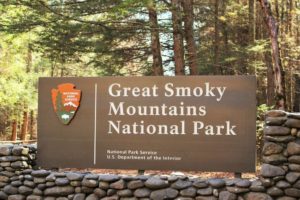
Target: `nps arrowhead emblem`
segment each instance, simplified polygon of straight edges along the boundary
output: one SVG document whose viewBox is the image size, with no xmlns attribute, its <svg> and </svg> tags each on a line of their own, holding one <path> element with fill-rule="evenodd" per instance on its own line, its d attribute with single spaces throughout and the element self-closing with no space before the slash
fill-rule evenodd
<svg viewBox="0 0 300 200">
<path fill-rule="evenodd" d="M 75 89 L 75 85 L 71 83 L 65 83 L 57 86 L 57 89 L 51 89 L 53 107 L 59 119 L 62 123 L 66 125 L 70 123 L 70 122 L 74 117 L 80 105 L 81 95 L 81 90 L 79 90 Z"/>
</svg>

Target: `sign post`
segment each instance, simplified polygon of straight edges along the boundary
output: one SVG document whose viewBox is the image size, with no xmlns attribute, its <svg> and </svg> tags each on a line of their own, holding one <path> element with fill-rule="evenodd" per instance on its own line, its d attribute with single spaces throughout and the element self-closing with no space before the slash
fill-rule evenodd
<svg viewBox="0 0 300 200">
<path fill-rule="evenodd" d="M 112 77 L 90 78 L 41 78 L 39 82 L 38 150 L 38 164 L 45 167 L 71 167 L 84 168 L 88 167 L 101 168 L 176 170 L 187 170 L 245 172 L 255 172 L 256 114 L 256 80 L 254 76 L 182 76 L 180 77 Z"/>
</svg>

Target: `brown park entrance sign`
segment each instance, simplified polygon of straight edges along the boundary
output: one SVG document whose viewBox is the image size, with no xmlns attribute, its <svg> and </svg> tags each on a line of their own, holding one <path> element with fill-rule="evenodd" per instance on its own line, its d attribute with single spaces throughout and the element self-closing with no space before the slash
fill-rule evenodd
<svg viewBox="0 0 300 200">
<path fill-rule="evenodd" d="M 255 172 L 256 132 L 256 80 L 254 76 L 181 76 L 179 77 L 112 77 L 90 78 L 40 78 L 39 83 L 38 140 L 38 164 L 45 167 L 100 168 L 178 170 L 224 171 L 239 172 Z"/>
</svg>

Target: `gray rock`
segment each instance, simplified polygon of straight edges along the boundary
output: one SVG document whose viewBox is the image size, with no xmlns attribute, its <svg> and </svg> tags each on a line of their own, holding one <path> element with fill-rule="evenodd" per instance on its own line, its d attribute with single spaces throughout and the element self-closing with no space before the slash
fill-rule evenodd
<svg viewBox="0 0 300 200">
<path fill-rule="evenodd" d="M 73 199 L 74 200 L 85 200 L 85 197 L 86 195 L 82 193 L 78 193 L 77 195 L 76 193 Z"/>
<path fill-rule="evenodd" d="M 287 173 L 285 177 L 286 179 L 289 183 L 293 183 L 300 177 L 300 173 L 294 172 L 290 172 L 288 173 Z"/>
<path fill-rule="evenodd" d="M 28 196 L 27 196 L 26 200 L 41 200 L 44 199 L 40 196 L 34 195 L 30 195 Z"/>
<path fill-rule="evenodd" d="M 23 184 L 22 181 L 18 181 L 20 180 L 16 181 L 12 181 L 11 184 L 12 186 L 17 187 L 21 186 Z"/>
<path fill-rule="evenodd" d="M 287 162 L 287 158 L 281 154 L 272 154 L 274 155 L 267 156 L 263 156 L 262 160 L 263 160 L 264 163 L 272 164 L 273 165 L 277 165 Z"/>
<path fill-rule="evenodd" d="M 179 179 L 180 180 L 178 180 L 171 185 L 172 188 L 179 190 L 187 188 L 191 186 L 193 184 L 189 181 L 187 181 Z"/>
<path fill-rule="evenodd" d="M 180 195 L 184 197 L 195 197 L 197 192 L 197 191 L 194 187 L 190 187 L 185 189 L 184 189 L 180 191 Z"/>
<path fill-rule="evenodd" d="M 66 177 L 66 173 L 64 172 L 52 172 L 53 175 L 57 178 L 65 178 Z"/>
<path fill-rule="evenodd" d="M 198 196 L 199 195 L 207 196 L 212 195 L 213 191 L 211 187 L 207 187 L 207 188 L 198 189 L 197 192 Z"/>
<path fill-rule="evenodd" d="M 265 134 L 264 139 L 270 142 L 274 142 L 285 143 L 292 141 L 296 138 L 292 136 L 272 136 L 266 135 Z"/>
<path fill-rule="evenodd" d="M 300 190 L 295 188 L 288 188 L 284 190 L 285 194 L 292 197 L 296 197 L 299 198 L 300 196 Z"/>
<path fill-rule="evenodd" d="M 107 191 L 107 195 L 110 196 L 114 195 L 118 192 L 114 189 L 108 189 Z"/>
<path fill-rule="evenodd" d="M 74 188 L 70 186 L 58 186 L 54 187 L 45 189 L 44 194 L 47 196 L 66 196 L 70 194 L 74 193 Z"/>
<path fill-rule="evenodd" d="M 272 142 L 269 142 L 265 143 L 263 147 L 263 151 L 262 151 L 264 155 L 269 156 L 267 155 L 277 154 L 281 153 L 283 151 L 283 147 L 282 146 Z"/>
<path fill-rule="evenodd" d="M 143 198 L 148 197 L 150 196 L 151 190 L 150 190 L 147 188 L 139 188 L 134 191 L 134 196 L 139 198 Z"/>
<path fill-rule="evenodd" d="M 44 200 L 56 200 L 56 198 L 54 197 L 45 197 Z"/>
<path fill-rule="evenodd" d="M 269 110 L 271 111 L 267 111 L 266 114 L 267 117 L 283 117 L 287 115 L 288 114 L 284 111 L 280 110 Z"/>
<path fill-rule="evenodd" d="M 140 188 L 144 186 L 144 183 L 140 180 L 132 180 L 134 181 L 130 181 L 127 185 L 128 188 L 131 189 L 135 189 Z"/>
<path fill-rule="evenodd" d="M 56 200 L 70 200 L 66 197 L 57 197 Z"/>
<path fill-rule="evenodd" d="M 11 165 L 12 168 L 17 169 L 27 168 L 28 167 L 28 163 L 24 161 L 14 161 L 16 162 L 12 162 Z"/>
<path fill-rule="evenodd" d="M 289 163 L 291 163 L 300 164 L 300 155 L 292 155 L 294 156 L 290 156 L 288 159 Z"/>
<path fill-rule="evenodd" d="M 81 186 L 81 181 L 71 181 L 70 184 L 71 186 L 76 187 Z"/>
<path fill-rule="evenodd" d="M 299 112 L 296 112 L 292 113 L 287 113 L 287 116 L 291 118 L 298 119 L 300 119 L 300 113 Z"/>
<path fill-rule="evenodd" d="M 193 186 L 195 186 L 197 188 L 204 188 L 208 186 L 208 184 L 207 180 L 199 179 L 198 179 L 193 182 Z"/>
<path fill-rule="evenodd" d="M 0 183 L 0 188 L 2 188 L 7 185 L 7 183 L 1 182 Z"/>
<path fill-rule="evenodd" d="M 116 196 L 111 196 L 102 198 L 101 200 L 119 200 L 119 197 L 115 195 Z"/>
<path fill-rule="evenodd" d="M 20 186 L 18 189 L 18 191 L 20 194 L 28 196 L 28 195 L 32 194 L 33 190 L 32 188 L 25 186 Z"/>
<path fill-rule="evenodd" d="M 249 180 L 245 179 L 239 181 L 235 184 L 237 187 L 241 187 L 246 188 L 250 187 L 251 183 Z"/>
<path fill-rule="evenodd" d="M 109 188 L 109 183 L 108 182 L 100 181 L 99 184 L 99 188 L 106 190 Z"/>
<path fill-rule="evenodd" d="M 56 185 L 55 182 L 51 182 L 53 181 L 49 182 L 46 182 L 46 187 L 52 187 Z"/>
<path fill-rule="evenodd" d="M 6 194 L 13 195 L 18 193 L 18 188 L 15 187 L 10 185 L 6 185 L 3 189 L 3 190 Z"/>
<path fill-rule="evenodd" d="M 249 192 L 249 189 L 247 188 L 233 187 L 226 187 L 227 190 L 232 193 L 239 194 Z"/>
<path fill-rule="evenodd" d="M 151 189 L 158 189 L 165 188 L 169 186 L 168 182 L 157 177 L 152 177 L 148 179 L 145 183 L 146 187 L 150 188 Z"/>
<path fill-rule="evenodd" d="M 40 184 L 38 184 L 37 187 L 38 189 L 43 190 L 47 187 L 46 184 L 42 183 Z"/>
<path fill-rule="evenodd" d="M 18 156 L 24 155 L 28 155 L 29 151 L 29 148 L 20 146 L 14 146 L 12 149 L 12 154 Z"/>
<path fill-rule="evenodd" d="M 33 179 L 33 177 L 31 175 L 27 174 L 25 175 L 24 176 L 25 180 L 32 181 Z"/>
<path fill-rule="evenodd" d="M 0 165 L 2 167 L 9 167 L 11 164 L 11 162 L 1 162 Z"/>
<path fill-rule="evenodd" d="M 126 186 L 125 181 L 121 179 L 120 180 L 110 184 L 110 188 L 115 189 L 121 190 L 125 188 Z"/>
<path fill-rule="evenodd" d="M 45 178 L 43 177 L 34 177 L 33 182 L 37 184 L 41 184 L 46 182 Z"/>
<path fill-rule="evenodd" d="M 6 200 L 8 197 L 8 195 L 2 191 L 0 191 L 0 199 L 2 200 Z"/>
<path fill-rule="evenodd" d="M 129 189 L 123 189 L 125 190 L 121 190 L 117 191 L 117 195 L 121 197 L 131 197 L 133 194 L 131 190 Z"/>
<path fill-rule="evenodd" d="M 36 171 L 32 171 L 31 175 L 35 177 L 47 177 L 50 173 L 50 171 L 42 170 L 34 170 Z"/>
<path fill-rule="evenodd" d="M 194 199 L 199 200 L 217 200 L 217 198 L 213 196 L 198 196 Z"/>
<path fill-rule="evenodd" d="M 93 193 L 94 189 L 95 188 L 83 186 L 82 185 L 81 190 L 82 192 L 88 194 Z"/>
<path fill-rule="evenodd" d="M 8 196 L 8 200 L 25 200 L 25 196 L 17 194 L 18 195 L 12 195 Z"/>
<path fill-rule="evenodd" d="M 266 124 L 269 125 L 275 126 L 277 125 L 279 126 L 283 124 L 287 119 L 287 117 L 267 117 L 265 121 Z"/>
<path fill-rule="evenodd" d="M 293 171 L 300 172 L 300 165 L 296 164 L 289 164 L 288 166 L 291 171 Z"/>
<path fill-rule="evenodd" d="M 5 183 L 9 182 L 10 178 L 9 180 L 9 177 L 0 175 L 0 182 L 5 182 Z"/>
<path fill-rule="evenodd" d="M 297 136 L 297 129 L 295 128 L 291 128 L 291 135 L 296 136 Z"/>
<path fill-rule="evenodd" d="M 105 175 L 100 175 L 99 177 L 99 181 L 110 182 L 114 182 L 119 180 L 120 178 L 120 176 L 111 174 L 103 174 Z"/>
<path fill-rule="evenodd" d="M 43 191 L 39 190 L 41 189 L 35 188 L 34 187 L 33 193 L 34 195 L 38 195 L 39 196 L 43 195 Z"/>
<path fill-rule="evenodd" d="M 32 181 L 25 180 L 23 184 L 26 186 L 33 188 L 35 187 L 35 183 Z"/>
<path fill-rule="evenodd" d="M 299 180 L 292 186 L 295 188 L 300 189 L 300 180 Z M 286 188 L 288 188 L 287 186 Z"/>
<path fill-rule="evenodd" d="M 70 172 L 66 174 L 66 177 L 71 181 L 81 181 L 83 179 L 84 175 L 79 173 L 76 173 Z"/>
<path fill-rule="evenodd" d="M 248 193 L 244 196 L 245 200 L 273 200 L 272 197 L 271 198 L 268 194 L 262 193 L 250 192 Z"/>
<path fill-rule="evenodd" d="M 168 177 L 168 181 L 170 182 L 174 182 L 178 180 L 180 178 L 178 176 L 172 175 Z"/>
<path fill-rule="evenodd" d="M 53 173 L 49 175 L 48 175 L 45 180 L 48 181 L 53 181 L 53 183 L 56 179 L 55 175 Z"/>
<path fill-rule="evenodd" d="M 276 183 L 276 187 L 283 189 L 284 189 L 288 188 L 292 185 L 286 181 L 282 180 Z"/>
<path fill-rule="evenodd" d="M 177 190 L 170 188 L 165 189 L 156 190 L 152 192 L 151 191 L 150 197 L 151 199 L 160 200 L 171 199 L 175 199 L 177 196 L 179 192 Z"/>
<path fill-rule="evenodd" d="M 286 126 L 294 128 L 300 128 L 300 120 L 291 118 L 288 118 L 286 122 L 285 123 Z"/>
<path fill-rule="evenodd" d="M 58 186 L 64 186 L 69 184 L 71 182 L 66 178 L 58 178 L 55 180 L 55 184 Z"/>
<path fill-rule="evenodd" d="M 100 198 L 104 197 L 105 195 L 106 197 L 106 191 L 99 188 L 97 188 L 94 190 L 94 194 L 95 194 Z"/>
<path fill-rule="evenodd" d="M 99 175 L 95 174 L 88 174 L 83 177 L 86 179 L 98 180 L 99 179 Z"/>
<path fill-rule="evenodd" d="M 186 197 L 178 197 L 174 200 L 194 200 L 194 198 Z"/>
<path fill-rule="evenodd" d="M 86 199 L 87 200 L 99 200 L 99 199 L 95 194 L 91 194 L 87 196 Z"/>
<path fill-rule="evenodd" d="M 285 196 L 281 197 L 280 197 L 275 200 L 298 200 L 296 198 Z"/>
<path fill-rule="evenodd" d="M 1 146 L 0 149 L 0 156 L 9 156 L 11 153 L 11 146 Z"/>
<path fill-rule="evenodd" d="M 276 136 L 283 136 L 290 135 L 291 131 L 291 129 L 286 127 L 280 126 L 266 126 L 264 129 L 264 133 L 265 135 Z"/>
<path fill-rule="evenodd" d="M 13 172 L 5 171 L 0 171 L 0 175 L 6 176 L 9 177 L 13 177 L 15 174 Z"/>
<path fill-rule="evenodd" d="M 295 155 L 300 154 L 300 141 L 298 138 L 297 140 L 292 142 L 288 143 L 287 150 L 288 154 L 291 155 Z"/>
<path fill-rule="evenodd" d="M 211 179 L 209 180 L 208 181 L 208 182 L 212 187 L 216 188 L 220 188 L 225 186 L 226 184 L 226 182 L 222 179 Z"/>
<path fill-rule="evenodd" d="M 271 196 L 282 196 L 284 193 L 282 190 L 276 187 L 270 187 L 272 188 L 268 188 L 267 193 L 268 194 Z"/>
<path fill-rule="evenodd" d="M 275 166 L 267 164 L 263 164 L 261 168 L 261 175 L 264 177 L 270 177 L 281 176 L 285 175 L 285 171 L 282 168 Z"/>
<path fill-rule="evenodd" d="M 219 195 L 219 200 L 236 200 L 237 199 L 237 195 L 233 193 L 231 193 L 227 191 L 221 191 Z"/>
<path fill-rule="evenodd" d="M 21 160 L 21 157 L 17 156 L 2 156 L 4 157 L 0 157 L 0 162 L 13 162 Z"/>
<path fill-rule="evenodd" d="M 228 178 L 224 179 L 226 184 L 226 186 L 233 186 L 242 179 L 235 178 L 233 179 L 226 179 Z"/>
</svg>

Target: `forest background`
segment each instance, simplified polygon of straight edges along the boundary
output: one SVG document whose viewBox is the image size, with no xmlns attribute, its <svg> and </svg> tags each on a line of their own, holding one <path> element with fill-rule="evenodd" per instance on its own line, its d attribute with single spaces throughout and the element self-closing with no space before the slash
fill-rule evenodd
<svg viewBox="0 0 300 200">
<path fill-rule="evenodd" d="M 298 73 L 300 72 L 300 0 L 141 0 L 0 0 L 0 140 L 28 140 L 36 138 L 37 99 L 38 77 L 101 76 L 134 76 L 213 75 L 257 75 L 258 140 L 261 136 L 263 114 L 266 110 L 275 108 L 290 111 L 299 111 L 299 94 L 300 86 Z"/>
</svg>

